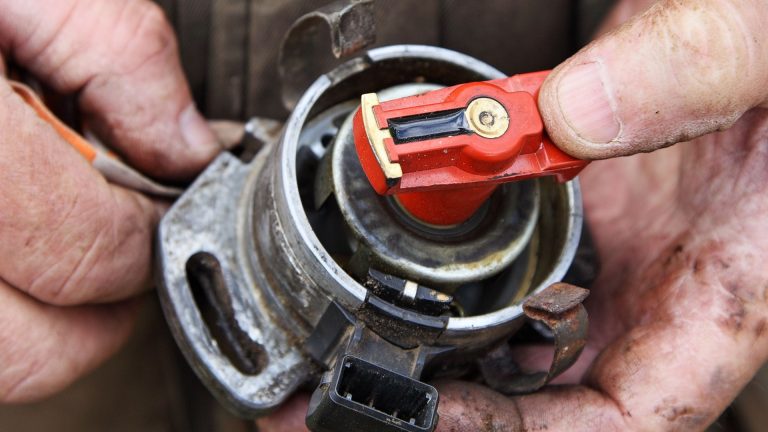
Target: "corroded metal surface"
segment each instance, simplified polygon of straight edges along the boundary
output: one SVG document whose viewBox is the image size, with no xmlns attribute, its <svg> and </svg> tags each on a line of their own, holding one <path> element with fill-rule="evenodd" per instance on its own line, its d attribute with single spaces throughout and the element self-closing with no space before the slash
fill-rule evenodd
<svg viewBox="0 0 768 432">
<path fill-rule="evenodd" d="M 233 408 L 247 415 L 259 415 L 283 401 L 297 386 L 319 376 L 345 347 L 343 326 L 337 328 L 319 325 L 333 304 L 395 349 L 424 349 L 435 354 L 422 360 L 438 362 L 447 357 L 468 359 L 513 333 L 525 319 L 521 299 L 562 279 L 576 251 L 582 220 L 578 183 L 558 184 L 541 180 L 537 224 L 520 256 L 528 259 L 516 274 L 500 274 L 491 290 L 501 292 L 525 278 L 530 284 L 523 292 L 497 297 L 498 303 L 464 316 L 430 316 L 372 295 L 341 263 L 343 258 L 331 254 L 319 236 L 345 238 L 344 225 L 329 228 L 313 227 L 318 206 L 329 188 L 316 187 L 316 177 L 331 174 L 318 168 L 327 147 L 324 136 L 338 134 L 337 111 L 351 110 L 349 101 L 364 93 L 418 80 L 443 85 L 502 77 L 502 73 L 468 56 L 438 48 L 419 46 L 394 46 L 373 50 L 320 77 L 302 94 L 279 139 L 264 146 L 253 160 L 225 152 L 214 161 L 164 218 L 160 226 L 158 254 L 162 297 L 170 325 L 188 359 L 204 382 Z M 202 297 L 194 290 L 206 284 L 190 284 L 189 259 L 201 252 L 219 264 L 208 266 L 221 272 L 213 289 Z M 237 327 L 233 337 L 219 339 L 206 317 L 205 297 L 228 325 Z M 244 355 L 255 355 L 244 373 L 227 353 L 226 343 L 242 343 L 241 349 L 229 350 Z M 418 375 L 422 366 L 397 365 Z M 318 328 L 330 328 L 328 335 L 317 333 Z M 329 343 L 309 346 L 320 339 Z"/>
<path fill-rule="evenodd" d="M 290 110 L 294 108 L 300 97 L 310 84 L 320 75 L 332 69 L 336 62 L 330 59 L 329 51 L 323 41 L 330 39 L 330 52 L 335 59 L 346 57 L 372 44 L 375 39 L 375 24 L 373 12 L 373 0 L 340 0 L 305 15 L 298 19 L 287 32 L 280 49 L 278 60 L 278 69 L 282 83 L 282 93 L 284 105 Z"/>
<path fill-rule="evenodd" d="M 552 332 L 554 339 L 554 356 L 549 370 L 535 373 L 522 373 L 514 365 L 509 354 L 510 346 L 505 343 L 480 362 L 481 371 L 487 384 L 494 389 L 505 394 L 516 394 L 529 393 L 539 389 L 571 366 L 578 358 L 586 343 L 588 328 L 587 312 L 581 302 L 590 294 L 588 290 L 564 283 L 556 283 L 526 300 L 523 307 L 526 316 L 545 325 Z"/>
<path fill-rule="evenodd" d="M 545 320 L 549 317 L 555 317 L 571 310 L 583 302 L 589 294 L 588 290 L 564 283 L 556 283 L 546 289 L 538 294 L 527 299 L 523 305 L 524 311 L 529 318 L 540 320 Z"/>
<path fill-rule="evenodd" d="M 160 225 L 157 243 L 157 253 L 159 260 L 160 294 L 169 324 L 183 352 L 197 373 L 219 398 L 244 414 L 252 415 L 265 412 L 285 400 L 307 377 L 311 369 L 289 330 L 279 324 L 285 321 L 279 317 L 280 306 L 270 297 L 269 284 L 263 278 L 263 269 L 248 264 L 250 251 L 243 243 L 242 233 L 251 222 L 250 206 L 243 206 L 239 192 L 253 187 L 252 174 L 262 166 L 268 152 L 264 151 L 248 166 L 228 153 L 224 153 L 215 160 L 166 214 Z M 240 329 L 263 348 L 267 360 L 258 374 L 251 375 L 241 372 L 221 350 L 204 321 L 189 284 L 186 268 L 190 258 L 202 250 L 216 257 L 222 270 L 233 315 Z"/>
</svg>

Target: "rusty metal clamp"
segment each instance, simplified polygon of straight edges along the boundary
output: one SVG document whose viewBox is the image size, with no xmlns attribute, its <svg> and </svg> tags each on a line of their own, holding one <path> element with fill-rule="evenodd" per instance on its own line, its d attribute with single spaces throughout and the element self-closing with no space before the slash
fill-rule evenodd
<svg viewBox="0 0 768 432">
<path fill-rule="evenodd" d="M 506 343 L 492 352 L 480 362 L 480 370 L 487 384 L 495 390 L 505 394 L 522 394 L 536 391 L 574 364 L 585 346 L 588 330 L 588 316 L 582 302 L 590 294 L 588 290 L 565 283 L 556 283 L 526 300 L 523 306 L 524 313 L 529 319 L 542 323 L 553 332 L 555 353 L 549 370 L 530 373 L 522 373 L 512 361 L 510 355 L 511 347 Z"/>
</svg>

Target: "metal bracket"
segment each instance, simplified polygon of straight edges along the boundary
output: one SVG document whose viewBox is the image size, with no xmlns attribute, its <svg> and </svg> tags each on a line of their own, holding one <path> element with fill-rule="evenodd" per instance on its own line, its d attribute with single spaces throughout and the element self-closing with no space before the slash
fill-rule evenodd
<svg viewBox="0 0 768 432">
<path fill-rule="evenodd" d="M 349 56 L 370 45 L 375 41 L 375 26 L 373 0 L 340 0 L 302 16 L 291 26 L 282 42 L 278 60 L 278 70 L 282 85 L 282 97 L 284 105 L 288 110 L 293 110 L 300 97 L 313 81 L 339 64 L 338 59 Z M 327 45 L 327 40 L 321 36 L 327 26 L 330 36 L 330 51 Z M 329 50 L 333 57 L 329 56 Z"/>
<path fill-rule="evenodd" d="M 530 319 L 540 322 L 551 330 L 554 337 L 554 357 L 549 370 L 532 373 L 522 373 L 511 360 L 509 344 L 505 343 L 480 361 L 480 370 L 487 384 L 495 390 L 505 394 L 520 394 L 535 392 L 574 364 L 585 346 L 588 330 L 588 316 L 582 302 L 590 294 L 588 290 L 564 283 L 555 283 L 536 295 L 527 299 L 523 305 L 524 314 Z"/>
<path fill-rule="evenodd" d="M 247 165 L 228 151 L 218 156 L 165 215 L 158 230 L 157 249 L 159 293 L 167 320 L 182 351 L 197 374 L 216 396 L 239 414 L 246 417 L 265 414 L 290 396 L 311 373 L 309 361 L 292 341 L 293 335 L 273 317 L 278 311 L 278 304 L 270 296 L 266 282 L 260 279 L 262 271 L 244 272 L 244 261 L 249 259 L 250 247 L 237 247 L 239 238 L 253 238 L 244 233 L 252 219 L 249 211 L 253 207 L 241 204 L 253 195 L 253 177 L 265 162 L 268 151 L 266 147 Z M 200 290 L 215 313 L 212 324 L 205 320 L 205 309 L 196 296 Z M 200 277 L 192 278 L 191 270 L 203 270 Z M 199 255 L 204 258 L 196 262 L 192 260 Z M 227 323 L 222 331 L 220 322 Z"/>
</svg>

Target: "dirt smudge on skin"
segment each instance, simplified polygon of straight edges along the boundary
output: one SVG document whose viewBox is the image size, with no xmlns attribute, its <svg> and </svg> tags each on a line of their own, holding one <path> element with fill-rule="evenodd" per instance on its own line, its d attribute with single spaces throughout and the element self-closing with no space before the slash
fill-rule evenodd
<svg viewBox="0 0 768 432">
<path fill-rule="evenodd" d="M 698 277 L 706 277 L 715 274 L 720 274 L 724 271 L 730 269 L 732 264 L 729 259 L 721 256 L 723 248 L 723 245 L 719 242 L 711 242 L 701 247 L 696 253 L 692 261 L 691 268 L 694 275 Z"/>
<path fill-rule="evenodd" d="M 677 261 L 684 252 L 684 248 L 683 244 L 678 244 L 673 247 L 671 252 L 667 256 L 663 264 L 664 268 L 668 268 L 672 263 Z"/>
<path fill-rule="evenodd" d="M 715 368 L 710 377 L 708 385 L 710 390 L 713 394 L 720 394 L 730 392 L 733 384 L 733 380 L 726 371 L 725 367 L 719 366 Z"/>
<path fill-rule="evenodd" d="M 727 260 L 723 259 L 718 259 L 717 262 L 721 269 L 726 270 L 730 268 L 731 267 L 731 263 Z"/>
<path fill-rule="evenodd" d="M 486 432 L 501 432 L 505 430 L 504 428 L 498 425 L 496 420 L 493 414 L 489 413 L 483 416 L 482 423 L 482 429 L 479 431 Z"/>
<path fill-rule="evenodd" d="M 697 258 L 697 259 L 694 260 L 693 268 L 694 274 L 698 275 L 702 269 L 702 265 L 701 260 Z"/>
<path fill-rule="evenodd" d="M 746 315 L 746 309 L 742 301 L 734 295 L 725 300 L 723 308 L 725 316 L 717 320 L 718 324 L 725 330 L 738 333 L 742 330 Z"/>
<path fill-rule="evenodd" d="M 654 413 L 660 416 L 666 420 L 670 422 L 677 422 L 681 417 L 691 415 L 694 411 L 692 407 L 688 406 L 661 406 L 654 409 Z"/>
<path fill-rule="evenodd" d="M 675 398 L 665 398 L 661 405 L 654 407 L 654 413 L 667 421 L 667 422 L 685 426 L 685 429 L 694 429 L 703 426 L 707 421 L 707 416 L 696 411 L 692 406 L 684 404 L 677 404 Z"/>
<path fill-rule="evenodd" d="M 701 273 L 707 268 L 706 261 L 699 257 L 694 259 L 692 268 L 695 275 L 699 275 Z M 714 262 L 720 270 L 726 270 L 730 268 L 731 264 L 727 260 L 719 258 L 715 258 Z"/>
<path fill-rule="evenodd" d="M 754 333 L 756 338 L 758 338 L 762 337 L 765 332 L 767 324 L 767 320 L 765 318 L 761 318 L 757 323 L 754 328 Z"/>
<path fill-rule="evenodd" d="M 718 241 L 710 241 L 697 248 L 689 264 L 692 277 L 701 284 L 708 287 L 713 309 L 713 320 L 721 329 L 735 335 L 740 333 L 746 329 L 755 330 L 753 317 L 749 308 L 750 300 L 756 298 L 756 293 L 749 288 L 750 284 L 745 282 L 743 278 L 732 269 L 734 262 L 727 254 L 722 243 Z"/>
</svg>

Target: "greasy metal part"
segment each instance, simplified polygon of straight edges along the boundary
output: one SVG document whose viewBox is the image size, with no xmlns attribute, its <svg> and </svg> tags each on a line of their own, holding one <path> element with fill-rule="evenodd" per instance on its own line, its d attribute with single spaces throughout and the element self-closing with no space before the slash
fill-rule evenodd
<svg viewBox="0 0 768 432">
<path fill-rule="evenodd" d="M 574 257 L 580 237 L 583 220 L 580 191 L 577 182 L 573 181 L 559 186 L 552 178 L 536 180 L 547 186 L 541 188 L 541 201 L 539 223 L 531 242 L 536 245 L 538 260 L 529 273 L 532 286 L 527 295 L 537 294 L 552 284 L 561 281 Z M 493 335 L 499 340 L 504 334 L 498 332 L 504 329 L 508 332 L 516 330 L 522 323 L 523 309 L 520 303 L 511 302 L 500 309 L 485 314 L 452 319 L 441 336 L 440 341 L 477 346 L 476 343 L 487 343 L 490 339 L 484 339 Z M 482 341 L 471 338 L 474 332 L 475 338 L 482 334 Z"/>
<path fill-rule="evenodd" d="M 509 115 L 504 107 L 497 101 L 491 98 L 482 97 L 473 100 L 467 107 L 465 113 L 468 122 L 473 132 L 485 138 L 497 138 L 503 135 L 509 127 Z"/>
<path fill-rule="evenodd" d="M 339 130 L 359 95 L 405 83 L 428 82 L 443 86 L 502 77 L 502 73 L 472 58 L 448 50 L 421 46 L 393 46 L 372 50 L 319 78 L 305 91 L 279 137 L 266 143 L 252 159 L 235 150 L 220 155 L 200 176 L 163 218 L 158 236 L 159 285 L 167 318 L 185 355 L 203 381 L 223 402 L 244 415 L 261 415 L 284 400 L 293 390 L 322 376 L 321 385 L 332 382 L 334 366 L 348 355 L 404 377 L 403 383 L 421 379 L 423 370 L 434 364 L 469 361 L 511 335 L 525 320 L 521 300 L 562 279 L 577 248 L 582 221 L 578 182 L 560 184 L 543 178 L 530 184 L 539 191 L 536 225 L 514 263 L 493 278 L 456 288 L 451 294 L 466 312 L 464 316 L 437 315 L 414 306 L 419 295 L 418 287 L 412 304 L 406 302 L 405 284 L 396 301 L 376 294 L 344 269 L 347 257 L 327 246 L 335 241 L 341 252 L 356 245 L 344 219 L 325 219 L 333 212 L 332 167 L 323 163 L 326 154 L 346 132 Z M 215 321 L 207 319 L 206 308 L 213 308 L 232 331 L 219 338 Z M 190 261 L 202 256 L 216 265 L 203 266 L 207 280 L 195 280 L 201 275 L 190 271 Z M 237 356 L 249 360 L 238 366 Z M 233 350 L 223 349 L 226 344 L 235 345 Z M 382 382 L 370 382 L 377 389 Z"/>
<path fill-rule="evenodd" d="M 333 193 L 333 188 L 331 168 L 331 158 L 332 152 L 328 151 L 332 146 L 340 126 L 350 111 L 354 109 L 356 105 L 355 101 L 349 101 L 327 109 L 323 113 L 306 124 L 304 136 L 311 137 L 312 144 L 308 147 L 313 157 L 320 160 L 314 179 L 314 209 L 319 209 Z"/>
<path fill-rule="evenodd" d="M 317 77 L 333 68 L 341 57 L 347 57 L 372 44 L 375 40 L 375 26 L 373 0 L 340 0 L 300 17 L 287 32 L 280 49 L 278 60 L 278 71 L 281 79 L 283 103 L 288 110 L 292 110 L 303 93 Z M 329 34 L 330 50 L 327 49 L 325 34 Z M 329 58 L 329 50 L 334 59 Z"/>
<path fill-rule="evenodd" d="M 227 152 L 219 156 L 172 207 L 163 219 L 159 229 L 157 250 L 161 299 L 168 321 L 181 348 L 193 368 L 215 394 L 228 405 L 245 416 L 264 413 L 280 404 L 307 378 L 311 369 L 289 329 L 278 324 L 283 321 L 275 314 L 280 308 L 269 294 L 269 283 L 263 278 L 264 270 L 248 262 L 252 253 L 246 236 L 240 235 L 251 222 L 251 206 L 244 205 L 236 195 L 221 193 L 230 190 L 249 190 L 244 196 L 252 195 L 253 176 L 263 165 L 268 152 L 264 151 L 248 166 Z M 233 314 L 240 329 L 263 348 L 266 358 L 263 368 L 256 375 L 241 372 L 222 351 L 206 325 L 192 291 L 186 270 L 189 259 L 202 250 L 218 258 Z"/>
<path fill-rule="evenodd" d="M 412 309 L 428 315 L 438 316 L 449 313 L 453 298 L 448 294 L 420 285 L 415 282 L 395 277 L 370 268 L 364 285 L 375 295 L 386 301 L 402 307 Z"/>
<path fill-rule="evenodd" d="M 276 260 L 275 267 L 301 265 L 300 273 L 309 273 L 315 276 L 308 282 L 285 283 L 285 287 L 305 285 L 306 289 L 286 296 L 308 323 L 317 322 L 324 303 L 321 295 L 315 293 L 318 288 L 326 292 L 344 307 L 355 311 L 365 302 L 366 291 L 341 268 L 327 252 L 307 220 L 297 185 L 296 155 L 305 153 L 304 148 L 315 148 L 303 136 L 309 118 L 343 101 L 355 98 L 357 94 L 375 91 L 392 84 L 418 80 L 446 85 L 473 80 L 500 78 L 502 73 L 464 55 L 439 48 L 418 46 L 393 46 L 370 50 L 364 58 L 354 60 L 320 78 L 307 90 L 287 124 L 280 145 L 276 150 L 274 162 L 267 167 L 276 180 L 269 181 L 277 191 L 264 195 L 273 197 L 282 216 L 279 223 L 272 216 L 263 222 L 264 226 L 280 226 L 291 234 L 289 244 L 296 250 L 289 261 L 279 253 L 284 240 L 269 241 L 269 233 L 264 236 L 265 247 Z M 576 251 L 582 224 L 581 199 L 577 181 L 559 185 L 548 179 L 536 180 L 548 186 L 542 192 L 539 220 L 541 224 L 537 236 L 539 261 L 533 272 L 530 293 L 535 293 L 562 279 Z M 472 316 L 450 318 L 445 328 L 438 336 L 436 343 L 456 346 L 462 349 L 478 349 L 511 333 L 522 324 L 523 313 L 521 304 L 508 304 L 495 311 Z M 263 214 L 271 214 L 270 205 L 266 205 L 256 197 Z M 255 220 L 255 226 L 260 226 L 261 222 Z"/>
<path fill-rule="evenodd" d="M 480 369 L 486 383 L 495 390 L 505 394 L 521 394 L 533 392 L 539 389 L 573 365 L 578 358 L 586 343 L 588 328 L 588 319 L 586 310 L 582 304 L 588 295 L 588 290 L 564 283 L 556 283 L 534 296 L 528 298 L 523 306 L 526 317 L 546 326 L 554 337 L 554 356 L 548 372 L 523 373 L 516 368 L 511 360 L 509 344 L 505 343 L 480 361 Z"/>
</svg>

